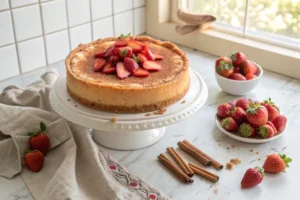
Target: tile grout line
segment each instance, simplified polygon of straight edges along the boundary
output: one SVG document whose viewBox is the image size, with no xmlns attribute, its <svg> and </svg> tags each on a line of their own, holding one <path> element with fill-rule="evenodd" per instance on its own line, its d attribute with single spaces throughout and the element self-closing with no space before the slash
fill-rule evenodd
<svg viewBox="0 0 300 200">
<path fill-rule="evenodd" d="M 115 16 L 113 2 L 114 0 L 109 1 L 111 2 L 112 12 L 112 16 L 113 30 L 113 36 L 115 36 L 115 21 L 114 16 Z"/>
<path fill-rule="evenodd" d="M 47 66 L 49 65 L 48 56 L 46 41 L 45 35 L 45 31 L 43 18 L 42 14 L 43 10 L 42 12 L 42 6 L 40 0 L 39 1 L 40 16 L 42 28 L 42 34 L 44 46 L 44 49 L 46 61 L 46 66 Z"/>
<path fill-rule="evenodd" d="M 64 0 L 65 2 L 67 19 L 67 26 L 68 34 L 69 46 L 69 50 L 70 52 L 72 48 L 71 47 L 71 39 L 70 34 L 71 36 L 70 32 L 69 19 L 68 7 L 68 3 L 67 0 Z"/>
<path fill-rule="evenodd" d="M 91 0 L 89 0 L 89 4 L 90 16 L 91 30 L 91 41 L 95 40 L 94 39 L 93 28 L 94 30 L 93 26 L 93 22 L 92 24 L 93 21 L 92 18 L 92 5 Z"/>
</svg>

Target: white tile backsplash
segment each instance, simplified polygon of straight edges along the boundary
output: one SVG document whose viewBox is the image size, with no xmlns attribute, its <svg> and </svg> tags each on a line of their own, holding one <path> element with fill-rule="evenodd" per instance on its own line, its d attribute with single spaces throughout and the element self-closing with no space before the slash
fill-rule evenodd
<svg viewBox="0 0 300 200">
<path fill-rule="evenodd" d="M 42 15 L 44 30 L 45 34 L 47 34 L 56 31 L 66 29 L 68 26 L 67 20 L 66 7 L 65 0 L 55 0 L 57 1 L 53 1 L 44 3 L 41 4 L 42 11 Z"/>
<path fill-rule="evenodd" d="M 31 5 L 33 6 L 29 6 L 16 9 L 13 10 L 13 18 L 15 27 L 16 37 L 17 41 L 20 41 L 42 35 L 42 29 L 40 12 L 39 5 Z"/>
<path fill-rule="evenodd" d="M 10 11 L 3 11 L 5 12 L 0 12 L 0 24 L 1 28 L 0 35 L 0 46 L 6 45 L 9 44 L 14 43 L 13 27 L 12 24 L 11 15 Z"/>
<path fill-rule="evenodd" d="M 44 43 L 43 37 L 38 37 L 40 38 L 37 38 L 18 43 L 18 48 L 20 61 L 21 71 L 23 73 L 45 66 L 46 66 L 46 61 Z"/>
<path fill-rule="evenodd" d="M 123 33 L 126 34 L 130 32 L 136 34 L 140 34 L 145 32 L 145 0 L 0 0 L 0 72 L 0 81 L 38 68 L 47 65 L 64 60 L 70 51 L 81 43 L 87 43 L 93 40 L 113 36 L 118 36 Z"/>
<path fill-rule="evenodd" d="M 7 46 L 0 48 L 0 63 L 1 63 L 0 67 L 1 71 L 0 76 L 0 80 L 3 80 L 20 74 L 19 70 L 17 52 L 16 54 L 16 49 L 15 45 L 9 45 L 11 46 Z"/>
</svg>

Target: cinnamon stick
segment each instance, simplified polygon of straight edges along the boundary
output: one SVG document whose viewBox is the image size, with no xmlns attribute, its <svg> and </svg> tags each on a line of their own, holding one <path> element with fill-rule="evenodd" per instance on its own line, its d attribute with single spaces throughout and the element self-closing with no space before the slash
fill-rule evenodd
<svg viewBox="0 0 300 200">
<path fill-rule="evenodd" d="M 198 166 L 192 163 L 188 163 L 192 170 L 197 174 L 213 182 L 217 182 L 219 180 L 219 176 L 216 175 L 206 170 L 205 169 Z"/>
<path fill-rule="evenodd" d="M 200 163 L 206 166 L 210 166 L 211 165 L 211 161 L 207 159 L 207 158 L 200 154 L 189 146 L 182 142 L 178 142 L 177 145 L 183 150 L 199 161 Z"/>
<path fill-rule="evenodd" d="M 183 143 L 187 145 L 200 154 L 206 158 L 211 161 L 211 165 L 215 168 L 219 170 L 222 169 L 223 169 L 223 165 L 219 163 L 219 162 L 212 158 L 208 155 L 202 151 L 186 140 L 184 140 Z"/>
<path fill-rule="evenodd" d="M 167 151 L 172 157 L 180 167 L 183 171 L 186 174 L 190 177 L 191 177 L 195 174 L 194 173 L 189 166 L 183 159 L 175 150 L 173 147 L 169 147 L 168 146 Z"/>
<path fill-rule="evenodd" d="M 160 154 L 158 157 L 159 161 L 167 168 L 178 178 L 183 182 L 186 183 L 193 183 L 194 181 L 194 180 L 190 178 L 184 173 L 179 170 L 174 163 L 171 162 L 164 154 Z"/>
</svg>

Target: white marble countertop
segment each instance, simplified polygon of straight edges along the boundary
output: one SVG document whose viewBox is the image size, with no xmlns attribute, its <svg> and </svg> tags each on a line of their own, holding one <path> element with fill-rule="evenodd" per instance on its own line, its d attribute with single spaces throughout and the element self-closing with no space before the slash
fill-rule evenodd
<svg viewBox="0 0 300 200">
<path fill-rule="evenodd" d="M 251 98 L 261 100 L 271 97 L 288 119 L 288 128 L 284 131 L 284 136 L 277 140 L 266 144 L 248 144 L 236 141 L 222 134 L 215 125 L 214 117 L 218 104 L 228 101 L 237 97 L 228 95 L 221 91 L 216 82 L 214 76 L 214 62 L 216 57 L 187 48 L 181 48 L 187 53 L 190 60 L 190 66 L 198 72 L 206 82 L 209 92 L 209 96 L 205 105 L 195 114 L 183 121 L 167 128 L 166 134 L 159 142 L 152 146 L 141 150 L 131 151 L 119 151 L 107 149 L 108 152 L 131 171 L 156 187 L 174 200 L 215 199 L 233 200 L 256 199 L 263 200 L 300 199 L 300 194 L 298 190 L 300 172 L 296 171 L 300 168 L 299 154 L 300 128 L 300 80 L 294 79 L 274 73 L 266 71 L 258 89 L 247 97 Z M 242 160 L 241 164 L 234 167 L 231 171 L 224 169 L 216 173 L 220 176 L 219 183 L 213 184 L 196 176 L 194 184 L 188 185 L 182 184 L 157 161 L 157 155 L 165 151 L 166 147 L 170 146 L 177 147 L 176 142 L 186 139 L 192 142 L 204 151 L 219 161 L 225 164 L 229 159 L 237 157 Z M 262 165 L 266 155 L 275 152 L 283 152 L 294 159 L 286 173 L 272 175 L 266 174 L 263 182 L 257 187 L 251 189 L 243 190 L 240 187 L 240 182 L 244 173 L 248 168 Z M 16 176 L 11 181 L 0 177 L 0 200 L 28 200 L 33 199 L 25 185 L 20 177 Z M 7 85 L 12 84 L 22 87 L 30 83 L 49 68 L 45 68 L 8 80 L 0 82 L 0 91 Z M 63 62 L 51 66 L 50 68 L 57 68 L 60 74 L 65 73 Z M 190 157 L 183 153 L 186 159 L 190 159 Z M 235 145 L 234 149 L 231 145 Z M 229 151 L 226 147 L 230 147 Z M 253 148 L 253 152 L 249 151 Z M 213 168 L 211 171 L 215 172 Z"/>
</svg>

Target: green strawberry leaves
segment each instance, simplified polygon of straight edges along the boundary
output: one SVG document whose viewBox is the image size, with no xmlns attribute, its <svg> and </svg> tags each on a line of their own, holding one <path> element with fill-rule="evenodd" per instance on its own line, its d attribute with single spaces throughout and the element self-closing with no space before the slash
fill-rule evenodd
<svg viewBox="0 0 300 200">
<path fill-rule="evenodd" d="M 46 129 L 46 125 L 42 122 L 40 122 L 40 129 L 41 131 L 45 131 Z"/>
<path fill-rule="evenodd" d="M 28 132 L 28 135 L 31 136 L 35 136 L 41 133 L 42 131 L 43 133 L 46 129 L 46 125 L 42 122 L 40 122 L 40 130 L 38 130 L 34 132 Z"/>
<path fill-rule="evenodd" d="M 121 34 L 119 37 L 119 39 L 124 39 L 130 36 L 132 34 L 130 33 L 126 35 Z"/>
<path fill-rule="evenodd" d="M 136 54 L 133 54 L 132 57 L 137 63 L 141 63 L 141 59 L 138 57 L 134 55 Z"/>
<path fill-rule="evenodd" d="M 286 154 L 279 154 L 279 155 L 286 164 L 286 167 L 289 167 L 289 163 L 292 162 L 292 159 L 287 157 Z"/>
<path fill-rule="evenodd" d="M 262 174 L 263 177 L 264 175 L 264 169 L 260 167 L 256 166 L 255 168 L 258 172 Z"/>
<path fill-rule="evenodd" d="M 227 61 L 221 60 L 219 66 L 217 68 L 217 72 L 220 72 L 224 70 L 230 70 L 234 68 L 232 64 L 225 62 Z"/>
<path fill-rule="evenodd" d="M 276 108 L 278 111 L 279 112 L 280 112 L 279 108 L 276 106 L 274 102 L 273 103 L 270 97 L 266 100 L 265 99 L 263 103 L 269 104 Z"/>
<path fill-rule="evenodd" d="M 121 49 L 120 55 L 124 57 L 127 55 L 127 49 L 123 49 L 122 51 Z"/>
<path fill-rule="evenodd" d="M 255 103 L 251 102 L 250 102 L 247 111 L 246 109 L 246 113 L 251 113 L 253 115 L 257 113 L 257 110 L 261 108 L 261 107 L 260 103 L 253 104 Z"/>
</svg>

